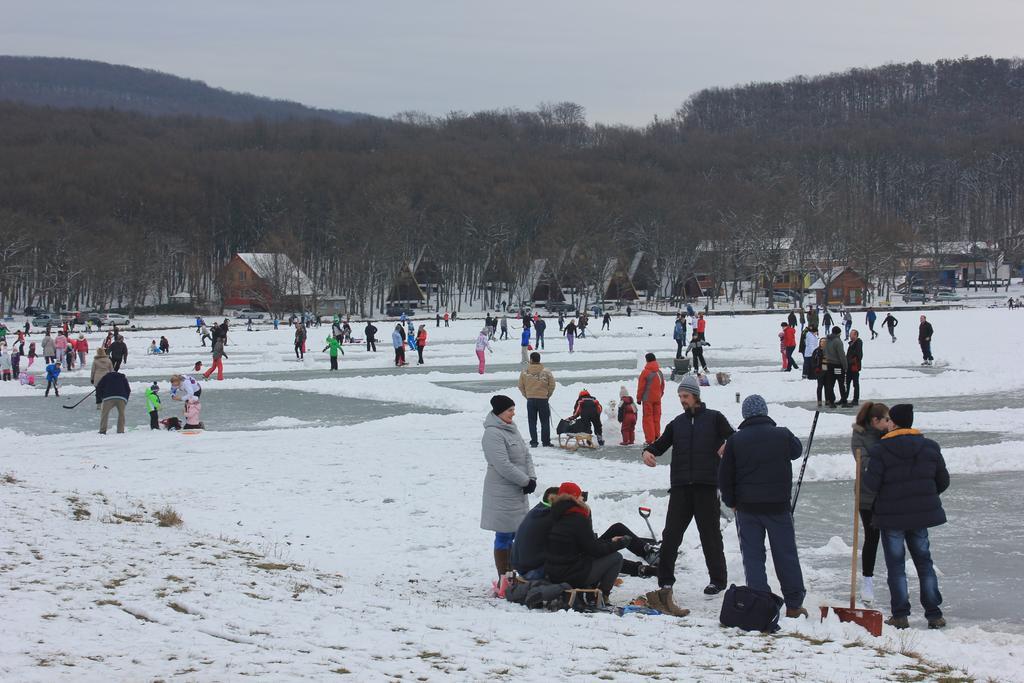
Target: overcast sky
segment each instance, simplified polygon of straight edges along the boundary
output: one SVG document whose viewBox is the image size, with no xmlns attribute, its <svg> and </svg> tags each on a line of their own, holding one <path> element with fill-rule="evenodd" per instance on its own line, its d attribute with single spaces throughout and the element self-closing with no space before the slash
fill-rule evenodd
<svg viewBox="0 0 1024 683">
<path fill-rule="evenodd" d="M 346 109 L 387 116 L 403 110 L 421 110 L 432 114 L 509 107 L 531 109 L 541 102 L 571 100 L 584 106 L 591 121 L 640 125 L 656 116 L 670 116 L 687 96 L 703 88 L 818 74 L 891 62 L 987 55 L 1006 57 L 1022 55 L 1023 0 L 856 0 L 852 2 L 795 0 L 722 2 L 569 0 L 498 2 L 483 0 L 289 0 L 226 0 L 34 1 L 0 0 L 0 54 L 78 57 L 156 69 L 221 87 L 330 108 Z"/>
</svg>

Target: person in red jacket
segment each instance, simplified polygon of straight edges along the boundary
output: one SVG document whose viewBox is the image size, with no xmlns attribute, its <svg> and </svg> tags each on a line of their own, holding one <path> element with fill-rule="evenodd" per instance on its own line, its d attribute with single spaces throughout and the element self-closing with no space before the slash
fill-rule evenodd
<svg viewBox="0 0 1024 683">
<path fill-rule="evenodd" d="M 423 355 L 423 351 L 427 342 L 427 333 L 425 325 L 420 325 L 415 338 L 416 344 L 416 348 L 418 355 L 418 364 L 424 364 Z"/>
<path fill-rule="evenodd" d="M 620 403 L 617 418 L 621 425 L 622 440 L 620 445 L 633 445 L 635 441 L 635 430 L 638 414 L 637 408 L 634 399 L 628 395 L 628 391 L 624 385 L 620 390 Z"/>
<path fill-rule="evenodd" d="M 637 401 L 642 407 L 643 412 L 642 421 L 645 441 L 645 445 L 653 443 L 661 435 L 661 403 L 664 392 L 665 384 L 664 376 L 654 354 L 648 352 L 645 357 L 647 362 L 639 376 L 636 397 Z"/>
<path fill-rule="evenodd" d="M 796 327 L 788 323 L 783 323 L 783 341 L 785 360 L 784 366 L 787 372 L 792 371 L 796 366 L 796 362 L 792 355 L 797 346 L 796 331 Z"/>
<path fill-rule="evenodd" d="M 696 333 L 701 340 L 705 340 L 706 320 L 703 312 L 698 313 L 696 324 Z"/>
<path fill-rule="evenodd" d="M 87 364 L 87 356 L 89 349 L 89 344 L 84 334 L 79 334 L 79 336 L 76 348 L 78 354 L 80 367 L 85 368 Z"/>
</svg>

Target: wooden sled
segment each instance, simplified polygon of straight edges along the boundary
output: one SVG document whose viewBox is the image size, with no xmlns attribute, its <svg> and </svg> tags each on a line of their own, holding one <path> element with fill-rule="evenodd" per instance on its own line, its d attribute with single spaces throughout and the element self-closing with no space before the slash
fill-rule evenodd
<svg viewBox="0 0 1024 683">
<path fill-rule="evenodd" d="M 559 447 L 567 450 L 574 451 L 580 448 L 585 448 L 596 449 L 593 435 L 586 433 L 579 433 L 575 434 L 562 434 L 558 435 L 558 439 Z"/>
<path fill-rule="evenodd" d="M 563 591 L 568 594 L 567 606 L 571 610 L 577 598 L 581 595 L 591 595 L 594 599 L 594 604 L 599 608 L 604 608 L 606 605 L 601 590 L 596 588 L 592 589 L 584 589 L 574 588 Z"/>
</svg>

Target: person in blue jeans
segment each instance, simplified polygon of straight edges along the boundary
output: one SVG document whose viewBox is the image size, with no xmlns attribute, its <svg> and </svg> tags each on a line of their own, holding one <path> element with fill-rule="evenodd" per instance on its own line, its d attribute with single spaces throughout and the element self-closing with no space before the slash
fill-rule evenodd
<svg viewBox="0 0 1024 683">
<path fill-rule="evenodd" d="M 723 504 L 735 510 L 735 519 L 747 586 L 759 591 L 771 592 L 766 573 L 765 534 L 770 542 L 773 562 L 786 606 L 786 616 L 792 618 L 809 615 L 803 604 L 806 593 L 799 561 L 791 512 L 792 462 L 802 455 L 802 443 L 788 428 L 778 426 L 768 415 L 766 402 L 759 394 L 747 396 L 741 407 L 743 420 L 736 432 L 726 441 L 718 473 L 718 478 Z"/>
<path fill-rule="evenodd" d="M 899 629 L 908 628 L 911 609 L 905 566 L 907 549 L 915 565 L 920 582 L 920 599 L 930 629 L 938 629 L 947 625 L 941 610 L 942 599 L 930 552 L 928 529 L 943 524 L 947 521 L 939 496 L 950 485 L 950 477 L 938 444 L 913 428 L 914 415 L 911 403 L 891 406 L 889 414 L 895 428 L 884 435 L 878 445 L 871 448 L 869 465 L 864 476 L 864 487 L 876 493 L 871 523 L 880 530 L 883 551 L 887 568 L 892 614 L 886 623 Z"/>
</svg>

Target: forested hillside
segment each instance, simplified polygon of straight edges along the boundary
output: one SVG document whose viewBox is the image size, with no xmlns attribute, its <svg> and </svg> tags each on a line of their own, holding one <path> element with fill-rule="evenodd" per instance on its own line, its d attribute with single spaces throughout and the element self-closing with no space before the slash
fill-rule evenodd
<svg viewBox="0 0 1024 683">
<path fill-rule="evenodd" d="M 500 262 L 521 278 L 529 260 L 575 246 L 574 259 L 564 261 L 563 284 L 594 282 L 608 257 L 643 248 L 656 255 L 661 272 L 681 276 L 695 268 L 698 242 L 715 245 L 712 269 L 723 280 L 737 263 L 765 271 L 772 265 L 758 260 L 782 237 L 791 238 L 798 253 L 848 261 L 872 278 L 894 266 L 889 258 L 894 241 L 930 244 L 952 239 L 995 240 L 1020 234 L 1024 221 L 1024 68 L 1019 61 L 976 59 L 925 65 L 897 65 L 818 78 L 698 93 L 681 106 L 677 116 L 639 129 L 588 124 L 581 108 L 571 103 L 434 118 L 412 113 L 389 120 L 358 120 L 344 127 L 323 121 L 233 122 L 212 119 L 155 117 L 112 111 L 63 110 L 0 104 L 0 261 L 3 301 L 38 299 L 57 305 L 130 303 L 183 289 L 216 297 L 215 274 L 234 251 L 285 250 L 325 289 L 379 304 L 399 262 L 428 248 L 454 291 L 478 283 L 488 263 Z"/>
<path fill-rule="evenodd" d="M 261 118 L 269 120 L 294 119 L 322 119 L 344 124 L 366 115 L 352 112 L 318 109 L 291 102 L 213 88 L 201 81 L 182 78 L 153 70 L 86 60 L 61 58 L 0 56 L 0 100 L 61 108 L 108 108 L 157 115 L 187 115 L 222 118 L 239 121 Z"/>
</svg>

